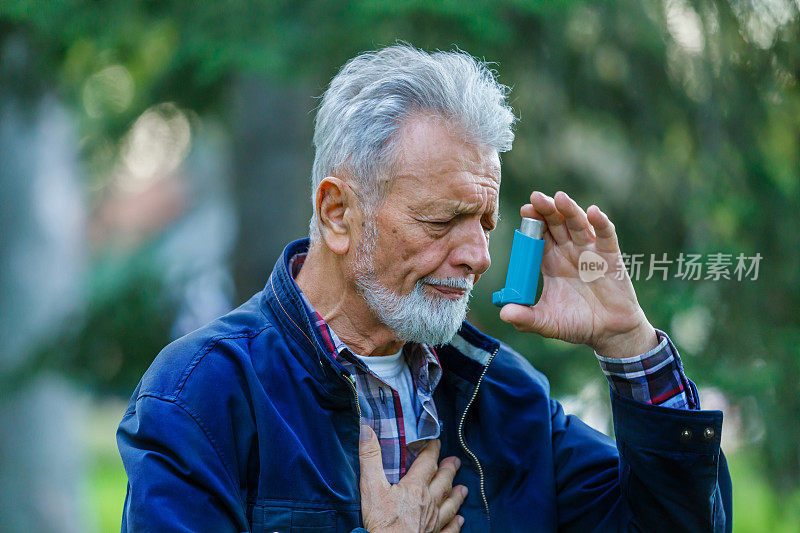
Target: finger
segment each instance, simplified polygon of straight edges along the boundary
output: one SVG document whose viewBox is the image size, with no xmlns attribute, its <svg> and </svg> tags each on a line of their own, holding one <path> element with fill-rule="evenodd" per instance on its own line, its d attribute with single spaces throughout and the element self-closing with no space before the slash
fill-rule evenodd
<svg viewBox="0 0 800 533">
<path fill-rule="evenodd" d="M 523 204 L 520 209 L 520 213 L 522 217 L 538 219 L 538 220 L 545 221 L 545 219 L 543 215 L 537 211 L 535 207 L 531 203 Z"/>
<path fill-rule="evenodd" d="M 468 491 L 466 487 L 461 484 L 453 489 L 451 496 L 445 500 L 439 509 L 438 524 L 440 526 L 452 523 L 456 516 L 456 514 L 466 498 Z"/>
<path fill-rule="evenodd" d="M 516 304 L 508 304 L 503 307 L 500 312 L 500 318 L 505 321 L 511 323 L 518 331 L 537 333 L 546 337 L 555 337 L 557 333 L 550 319 L 553 313 L 549 313 L 540 302 L 533 306 L 527 306 Z"/>
<path fill-rule="evenodd" d="M 557 209 L 554 200 L 550 197 L 539 191 L 535 191 L 531 196 L 532 206 L 536 212 L 542 215 L 554 240 L 558 244 L 564 244 L 570 240 L 564 217 Z"/>
<path fill-rule="evenodd" d="M 524 204 L 520 210 L 521 216 L 525 218 L 533 218 L 539 220 L 543 220 L 547 224 L 545 217 L 540 213 L 530 204 Z M 544 231 L 542 237 L 545 241 L 544 248 L 544 253 L 547 254 L 557 243 L 549 230 L 549 226 L 545 225 Z"/>
<path fill-rule="evenodd" d="M 422 450 L 415 460 L 405 476 L 400 482 L 429 484 L 436 473 L 438 469 L 437 465 L 441 444 L 438 439 L 432 439 Z"/>
<path fill-rule="evenodd" d="M 361 429 L 359 445 L 360 475 L 360 482 L 362 489 L 373 491 L 380 489 L 388 489 L 390 485 L 385 475 L 383 468 L 381 450 L 378 440 L 372 428 L 367 425 L 362 424 Z"/>
<path fill-rule="evenodd" d="M 579 246 L 584 246 L 595 240 L 594 231 L 589 223 L 587 216 L 583 209 L 563 191 L 558 191 L 554 198 L 556 206 L 560 212 L 564 217 L 570 237 L 575 244 Z"/>
<path fill-rule="evenodd" d="M 441 505 L 451 492 L 453 480 L 462 462 L 456 457 L 448 457 L 440 462 L 439 468 L 432 480 L 429 487 L 430 493 L 437 505 Z"/>
<path fill-rule="evenodd" d="M 596 249 L 602 252 L 619 253 L 619 244 L 614 225 L 606 214 L 595 205 L 591 205 L 587 210 L 587 215 L 591 224 L 594 227 L 596 235 Z"/>
<path fill-rule="evenodd" d="M 455 533 L 460 532 L 462 527 L 464 523 L 464 518 L 458 514 L 447 526 L 440 530 L 443 533 Z"/>
</svg>

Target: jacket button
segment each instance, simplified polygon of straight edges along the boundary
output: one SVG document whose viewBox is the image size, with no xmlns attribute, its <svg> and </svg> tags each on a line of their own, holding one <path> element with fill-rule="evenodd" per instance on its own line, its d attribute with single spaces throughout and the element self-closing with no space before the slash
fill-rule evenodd
<svg viewBox="0 0 800 533">
<path fill-rule="evenodd" d="M 681 430 L 680 435 L 680 441 L 684 443 L 685 443 L 689 442 L 692 438 L 693 434 L 690 428 L 685 428 Z"/>
<path fill-rule="evenodd" d="M 712 440 L 714 438 L 715 434 L 715 429 L 712 427 L 706 427 L 703 432 L 703 438 L 708 441 Z"/>
</svg>

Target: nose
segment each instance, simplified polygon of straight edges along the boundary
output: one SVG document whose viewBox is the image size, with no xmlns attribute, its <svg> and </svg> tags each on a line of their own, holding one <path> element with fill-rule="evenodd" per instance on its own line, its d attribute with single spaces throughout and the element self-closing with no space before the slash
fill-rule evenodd
<svg viewBox="0 0 800 533">
<path fill-rule="evenodd" d="M 475 275 L 475 280 L 488 269 L 491 263 L 488 247 L 488 239 L 480 220 L 469 220 L 462 223 L 458 231 L 454 235 L 455 241 L 451 256 L 451 264 L 456 268 L 462 270 L 467 274 Z"/>
</svg>

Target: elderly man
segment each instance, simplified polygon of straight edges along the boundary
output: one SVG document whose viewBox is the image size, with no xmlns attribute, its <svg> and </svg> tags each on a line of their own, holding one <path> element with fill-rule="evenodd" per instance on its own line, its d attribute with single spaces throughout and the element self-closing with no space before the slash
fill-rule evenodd
<svg viewBox="0 0 800 533">
<path fill-rule="evenodd" d="M 613 224 L 596 205 L 585 211 L 561 191 L 553 198 L 535 191 L 520 214 L 546 221 L 542 296 L 536 306 L 506 305 L 499 316 L 519 329 L 592 347 L 610 383 L 617 443 L 568 415 L 548 395 L 548 382 L 519 354 L 464 321 L 470 290 L 490 265 L 487 241 L 499 215 L 500 153 L 511 149 L 514 116 L 505 99 L 506 90 L 483 64 L 462 52 L 428 54 L 408 46 L 394 46 L 350 60 L 330 83 L 315 120 L 311 238 L 288 244 L 261 292 L 229 314 L 164 348 L 143 378 L 119 427 L 118 442 L 129 480 L 122 531 L 348 531 L 362 526 L 371 531 L 722 531 L 730 528 L 730 479 L 719 447 L 722 413 L 699 410 L 696 388 L 685 376 L 672 341 L 647 321 L 626 272 L 584 283 L 578 275 L 578 256 L 589 249 L 616 266 L 620 253 Z"/>
</svg>

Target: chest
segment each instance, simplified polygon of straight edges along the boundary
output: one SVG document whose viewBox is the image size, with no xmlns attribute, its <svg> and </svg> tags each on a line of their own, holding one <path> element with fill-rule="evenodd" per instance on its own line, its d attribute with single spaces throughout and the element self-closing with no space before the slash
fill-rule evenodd
<svg viewBox="0 0 800 533">
<path fill-rule="evenodd" d="M 253 532 L 292 531 L 349 531 L 361 525 L 358 450 L 359 418 L 355 399 L 334 405 L 321 405 L 316 400 L 303 403 L 302 394 L 279 403 L 267 402 L 256 416 L 256 434 L 247 454 L 247 488 L 243 495 L 247 508 L 247 518 Z M 462 531 L 541 531 L 555 530 L 552 471 L 552 461 L 547 461 L 547 453 L 529 453 L 534 444 L 508 442 L 500 432 L 503 424 L 477 400 L 464 415 L 469 398 L 445 380 L 434 397 L 441 425 L 442 457 L 455 455 L 463 462 L 454 482 L 466 486 L 470 492 L 459 513 L 467 519 Z"/>
</svg>

